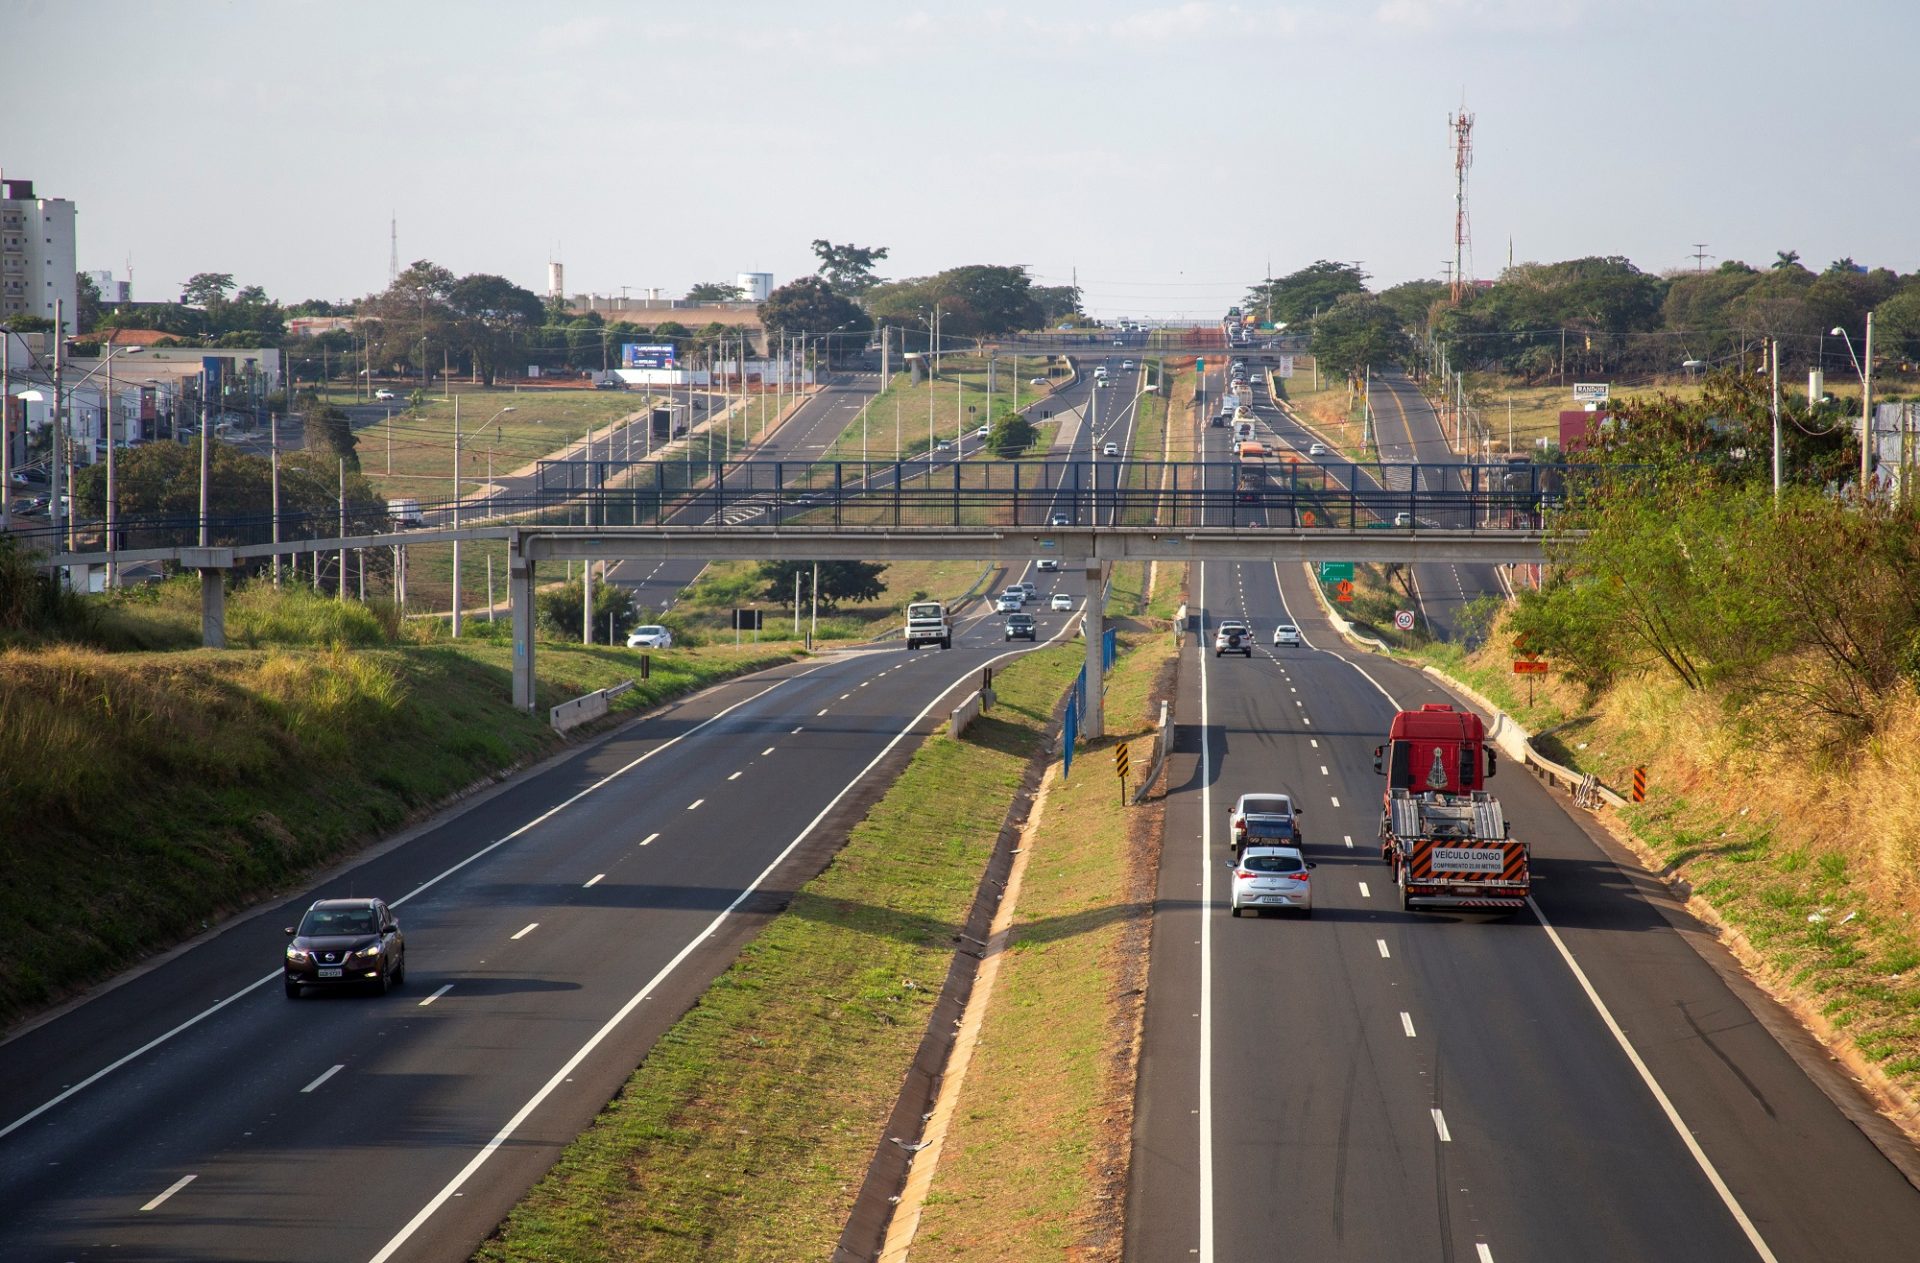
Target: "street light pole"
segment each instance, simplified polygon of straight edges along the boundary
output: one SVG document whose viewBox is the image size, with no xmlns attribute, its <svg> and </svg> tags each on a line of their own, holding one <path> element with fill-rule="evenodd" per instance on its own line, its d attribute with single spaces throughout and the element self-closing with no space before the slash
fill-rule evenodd
<svg viewBox="0 0 1920 1263">
<path fill-rule="evenodd" d="M 461 552 L 460 541 L 457 536 L 452 542 L 451 633 L 455 639 L 462 635 L 461 593 Z M 457 529 L 460 523 L 461 491 L 460 487 L 462 438 L 459 421 L 459 396 L 454 399 L 454 455 L 452 525 Z M 516 409 L 508 405 L 497 412 L 475 431 L 475 438 L 502 416 Z M 489 493 L 491 489 L 491 458 L 492 450 L 489 446 Z M 488 597 L 491 603 L 491 587 Z"/>
</svg>

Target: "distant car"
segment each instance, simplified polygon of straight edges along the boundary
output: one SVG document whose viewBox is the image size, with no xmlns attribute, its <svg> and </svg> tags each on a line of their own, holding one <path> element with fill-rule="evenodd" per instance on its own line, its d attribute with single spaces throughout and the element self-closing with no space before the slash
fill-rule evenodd
<svg viewBox="0 0 1920 1263">
<path fill-rule="evenodd" d="M 1301 847 L 1305 845 L 1300 828 L 1300 813 L 1287 793 L 1244 793 L 1229 811 L 1227 832 L 1230 849 L 1236 852 L 1249 845 L 1284 845 Z"/>
<path fill-rule="evenodd" d="M 1096 379 L 1096 386 L 1105 388 L 1113 386 L 1113 378 L 1104 376 Z"/>
<path fill-rule="evenodd" d="M 626 387 L 624 382 L 618 379 L 608 378 L 596 383 L 595 388 L 599 390 L 624 390 Z"/>
<path fill-rule="evenodd" d="M 1058 612 L 1070 612 L 1073 607 L 1073 598 L 1068 593 L 1053 593 L 1050 599 L 1050 610 Z"/>
<path fill-rule="evenodd" d="M 28 497 L 14 501 L 10 510 L 14 516 L 27 517 L 48 517 L 50 512 L 48 497 Z"/>
<path fill-rule="evenodd" d="M 1071 520 L 1069 514 L 1057 512 L 1050 515 L 1048 525 L 1052 527 L 1065 527 L 1071 525 Z"/>
<path fill-rule="evenodd" d="M 1102 455 L 1109 457 L 1117 457 L 1119 454 L 1119 449 L 1116 443 L 1112 442 L 1105 442 L 1102 447 Z"/>
<path fill-rule="evenodd" d="M 1037 584 L 1031 580 L 1021 580 L 1016 585 L 1022 592 L 1025 600 L 1036 599 L 1038 594 Z"/>
<path fill-rule="evenodd" d="M 44 486 L 49 485 L 50 479 L 48 472 L 38 467 L 28 467 L 12 470 L 10 474 L 10 480 L 13 484 L 23 486 L 35 485 Z"/>
<path fill-rule="evenodd" d="M 640 648 L 666 649 L 672 647 L 673 639 L 669 629 L 660 625 L 642 625 L 635 628 L 627 637 L 626 645 L 629 649 Z"/>
<path fill-rule="evenodd" d="M 1121 366 L 1123 370 L 1132 370 L 1135 366 L 1134 361 L 1130 359 L 1123 359 Z"/>
<path fill-rule="evenodd" d="M 1127 344 L 1124 338 L 1115 338 L 1113 341 L 1113 345 L 1117 347 L 1123 347 Z"/>
<path fill-rule="evenodd" d="M 990 436 L 991 430 L 991 426 L 982 425 L 976 429 L 973 436 L 979 439 L 985 439 Z"/>
<path fill-rule="evenodd" d="M 996 612 L 1010 614 L 1021 611 L 1024 603 L 1018 595 L 1008 593 L 998 598 L 996 604 Z"/>
<path fill-rule="evenodd" d="M 398 400 L 398 395 L 390 389 L 382 388 L 375 391 L 374 396 L 375 400 L 388 401 Z"/>
<path fill-rule="evenodd" d="M 1058 558 L 1040 558 L 1036 564 L 1037 570 L 1043 572 L 1058 572 L 1061 568 Z"/>
<path fill-rule="evenodd" d="M 1048 384 L 1047 379 L 1043 377 L 1035 377 L 1030 379 L 1029 384 L 1033 386 L 1043 386 Z"/>
<path fill-rule="evenodd" d="M 1303 642 L 1298 628 L 1291 624 L 1280 624 L 1275 627 L 1272 639 L 1275 646 L 1299 646 Z"/>
<path fill-rule="evenodd" d="M 1024 586 L 1017 584 L 1006 586 L 1001 596 L 1013 598 L 1022 605 L 1029 599 L 1029 594 Z"/>
<path fill-rule="evenodd" d="M 1304 916 L 1312 916 L 1312 893 L 1309 869 L 1314 867 L 1296 847 L 1250 847 L 1229 863 L 1233 869 L 1230 892 L 1230 912 L 1237 918 L 1246 910 L 1259 912 L 1268 908 L 1297 910 Z"/>
<path fill-rule="evenodd" d="M 387 501 L 388 515 L 391 522 L 396 528 L 419 527 L 423 521 L 418 501 L 411 498 L 395 498 Z"/>
<path fill-rule="evenodd" d="M 1393 525 L 1400 528 L 1409 528 L 1415 526 L 1415 519 L 1411 512 L 1403 511 L 1396 513 Z"/>
<path fill-rule="evenodd" d="M 1251 627 L 1241 621 L 1229 620 L 1221 623 L 1217 629 L 1214 641 L 1216 658 L 1228 652 L 1242 653 L 1250 659 L 1253 655 L 1254 638 Z"/>
<path fill-rule="evenodd" d="M 1024 638 L 1037 642 L 1037 625 L 1033 616 L 1025 613 L 1013 612 L 1008 615 L 1004 627 L 1004 640 L 1009 641 L 1016 638 Z"/>
<path fill-rule="evenodd" d="M 939 439 L 936 446 L 938 451 L 947 451 L 951 449 L 952 445 L 951 441 L 943 439 Z"/>
<path fill-rule="evenodd" d="M 1308 453 L 1309 456 L 1324 456 L 1328 454 L 1328 449 L 1323 443 L 1315 442 L 1310 445 Z"/>
<path fill-rule="evenodd" d="M 399 926 L 387 904 L 377 898 L 323 899 L 312 904 L 298 926 L 285 927 L 290 940 L 283 956 L 283 982 L 287 998 L 299 998 L 305 986 L 353 985 L 370 986 L 383 993 L 405 980 L 405 944 Z"/>
</svg>

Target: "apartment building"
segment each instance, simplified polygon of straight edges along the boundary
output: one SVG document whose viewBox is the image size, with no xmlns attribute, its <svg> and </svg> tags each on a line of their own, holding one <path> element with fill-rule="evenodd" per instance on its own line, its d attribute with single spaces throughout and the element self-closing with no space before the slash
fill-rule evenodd
<svg viewBox="0 0 1920 1263">
<path fill-rule="evenodd" d="M 0 318 L 25 315 L 55 319 L 57 302 L 67 332 L 76 332 L 77 290 L 75 208 L 71 200 L 36 197 L 31 180 L 0 177 Z"/>
</svg>

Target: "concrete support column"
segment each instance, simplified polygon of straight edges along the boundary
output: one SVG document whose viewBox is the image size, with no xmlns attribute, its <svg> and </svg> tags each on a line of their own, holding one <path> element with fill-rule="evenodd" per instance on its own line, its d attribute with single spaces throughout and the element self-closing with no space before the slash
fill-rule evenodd
<svg viewBox="0 0 1920 1263">
<path fill-rule="evenodd" d="M 519 539 L 515 539 L 510 546 L 508 588 L 513 641 L 513 685 L 512 704 L 517 710 L 532 711 L 535 705 L 535 562 L 521 556 Z"/>
<path fill-rule="evenodd" d="M 1085 570 L 1087 595 L 1083 620 L 1086 684 L 1084 713 L 1079 717 L 1079 736 L 1085 740 L 1093 740 L 1104 736 L 1103 675 L 1102 642 L 1104 638 L 1104 613 L 1103 566 L 1098 563 L 1088 563 Z"/>
<path fill-rule="evenodd" d="M 216 568 L 203 568 L 199 570 L 201 582 L 202 641 L 205 648 L 226 648 L 224 624 L 225 596 L 224 588 L 225 570 Z"/>
</svg>

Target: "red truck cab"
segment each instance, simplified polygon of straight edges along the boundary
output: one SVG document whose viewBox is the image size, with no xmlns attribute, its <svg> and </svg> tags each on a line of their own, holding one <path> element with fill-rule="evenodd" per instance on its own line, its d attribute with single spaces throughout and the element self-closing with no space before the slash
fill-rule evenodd
<svg viewBox="0 0 1920 1263">
<path fill-rule="evenodd" d="M 1485 745 L 1485 726 L 1479 715 L 1443 703 L 1427 703 L 1420 710 L 1397 712 L 1391 723 L 1387 745 L 1374 747 L 1374 770 L 1387 775 L 1387 790 L 1404 789 L 1415 794 L 1431 792 L 1462 796 L 1485 788 L 1485 780 L 1495 774 L 1495 752 Z M 1484 764 L 1479 754 L 1485 749 Z"/>
</svg>

